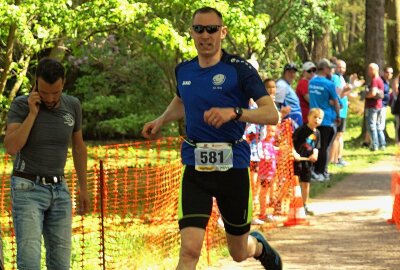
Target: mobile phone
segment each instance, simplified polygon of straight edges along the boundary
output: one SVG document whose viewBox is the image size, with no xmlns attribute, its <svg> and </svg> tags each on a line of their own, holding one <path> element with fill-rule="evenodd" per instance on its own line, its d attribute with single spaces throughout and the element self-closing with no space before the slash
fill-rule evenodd
<svg viewBox="0 0 400 270">
<path fill-rule="evenodd" d="M 32 90 L 34 92 L 39 92 L 38 89 L 38 81 L 36 78 L 35 83 Z M 42 102 L 41 101 L 36 103 L 38 104 L 36 105 L 41 106 L 42 104 Z M 40 100 L 42 99 L 41 98 L 39 94 Z"/>
</svg>

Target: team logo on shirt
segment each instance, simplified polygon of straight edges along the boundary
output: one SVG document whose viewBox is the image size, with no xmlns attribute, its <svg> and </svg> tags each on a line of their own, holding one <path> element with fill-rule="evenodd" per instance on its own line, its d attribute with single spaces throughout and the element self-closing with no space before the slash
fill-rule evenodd
<svg viewBox="0 0 400 270">
<path fill-rule="evenodd" d="M 191 81 L 183 81 L 182 84 L 182 86 L 187 86 L 191 85 Z"/>
<path fill-rule="evenodd" d="M 214 76 L 212 80 L 214 85 L 216 86 L 220 86 L 221 85 L 225 82 L 226 78 L 227 77 L 223 74 L 218 74 Z"/>
<path fill-rule="evenodd" d="M 69 126 L 74 126 L 75 122 L 75 121 L 72 115 L 68 113 L 64 114 L 66 115 L 63 115 L 64 120 L 64 124 L 67 124 Z"/>
</svg>

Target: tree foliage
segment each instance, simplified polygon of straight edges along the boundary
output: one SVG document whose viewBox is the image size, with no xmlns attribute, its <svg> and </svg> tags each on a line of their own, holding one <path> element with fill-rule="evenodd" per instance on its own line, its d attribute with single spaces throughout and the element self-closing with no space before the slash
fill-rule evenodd
<svg viewBox="0 0 400 270">
<path fill-rule="evenodd" d="M 337 31 L 337 18 L 333 10 L 333 1 L 290 0 L 276 1 L 268 0 L 222 1 L 208 0 L 204 1 L 172 0 L 161 1 L 147 0 L 140 1 L 126 0 L 71 0 L 49 1 L 40 0 L 14 1 L 8 0 L 0 3 L 0 46 L 1 50 L 0 65 L 4 86 L 1 93 L 2 111 L 6 113 L 11 100 L 15 94 L 26 94 L 31 87 L 34 70 L 38 60 L 44 56 L 52 56 L 64 61 L 68 69 L 66 92 L 78 96 L 82 102 L 84 117 L 84 133 L 87 138 L 125 138 L 138 136 L 143 123 L 161 113 L 175 93 L 174 69 L 177 63 L 195 56 L 196 52 L 189 34 L 193 11 L 202 6 L 212 6 L 221 11 L 229 31 L 223 46 L 229 51 L 246 58 L 255 57 L 259 61 L 263 75 L 277 77 L 283 64 L 288 61 L 301 61 L 296 48 L 302 43 L 311 55 L 315 41 L 314 37 L 321 36 L 329 29 L 330 34 Z M 176 125 L 172 125 L 169 132 L 176 132 Z M 4 127 L 4 116 L 0 124 Z"/>
</svg>

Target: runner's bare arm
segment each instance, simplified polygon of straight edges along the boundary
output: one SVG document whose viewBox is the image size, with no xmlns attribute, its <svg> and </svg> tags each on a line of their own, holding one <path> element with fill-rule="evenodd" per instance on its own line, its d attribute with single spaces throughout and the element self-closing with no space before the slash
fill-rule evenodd
<svg viewBox="0 0 400 270">
<path fill-rule="evenodd" d="M 244 108 L 242 116 L 239 120 L 243 122 L 249 122 L 258 124 L 269 125 L 277 125 L 280 120 L 280 116 L 276 106 L 274 102 L 270 96 L 263 96 L 256 101 L 258 108 L 250 110 Z"/>
<path fill-rule="evenodd" d="M 155 139 L 161 130 L 162 126 L 171 122 L 174 121 L 184 118 L 184 106 L 182 100 L 177 96 L 175 96 L 167 108 L 161 116 L 156 119 L 145 124 L 142 130 L 142 134 L 145 138 L 150 139 Z"/>
<path fill-rule="evenodd" d="M 243 109 L 242 116 L 237 120 L 244 122 L 256 123 L 257 124 L 275 125 L 280 121 L 280 116 L 277 109 L 275 104 L 270 96 L 263 96 L 256 101 L 258 108 L 254 109 Z M 233 108 L 222 108 L 214 107 L 204 112 L 204 121 L 208 124 L 217 128 L 230 121 L 236 119 L 236 114 Z"/>
</svg>

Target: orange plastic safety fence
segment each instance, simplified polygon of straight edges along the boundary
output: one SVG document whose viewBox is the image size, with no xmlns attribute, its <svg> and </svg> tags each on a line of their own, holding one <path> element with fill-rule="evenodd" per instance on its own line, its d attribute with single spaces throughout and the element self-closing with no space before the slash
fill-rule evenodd
<svg viewBox="0 0 400 270">
<path fill-rule="evenodd" d="M 264 158 L 260 159 L 258 172 L 252 170 L 251 175 L 253 187 L 253 195 L 254 199 L 253 204 L 254 208 L 253 213 L 253 220 L 259 219 L 265 223 L 261 224 L 261 229 L 267 229 L 282 224 L 287 218 L 289 211 L 290 203 L 293 198 L 293 180 L 294 175 L 293 162 L 292 124 L 290 119 L 282 121 L 277 127 L 272 126 L 267 128 L 267 135 L 265 139 L 261 140 L 260 144 L 264 150 Z M 253 178 L 256 172 L 257 181 Z M 260 138 L 258 135 L 256 138 Z"/>
<path fill-rule="evenodd" d="M 164 138 L 159 140 L 135 142 L 123 144 L 89 147 L 88 152 L 89 157 L 87 179 L 91 203 L 90 214 L 83 216 L 76 215 L 79 205 L 78 180 L 70 157 L 65 171 L 73 203 L 72 269 L 140 269 L 149 268 L 156 269 L 157 265 L 170 265 L 163 268 L 173 268 L 177 261 L 180 241 L 177 219 L 178 200 L 182 168 L 180 156 L 181 138 Z M 268 209 L 273 214 L 283 216 L 287 215 L 291 194 L 289 180 L 293 175 L 291 147 L 291 124 L 287 121 L 278 126 L 279 137 L 275 186 L 271 193 Z M 16 269 L 16 247 L 11 215 L 10 178 L 13 163 L 7 154 L 1 158 L 1 188 L 0 203 L 3 245 L 4 245 L 6 269 Z M 216 204 L 214 204 L 213 211 L 206 233 L 202 259 L 203 264 L 212 264 L 211 250 L 218 246 L 225 244 L 225 235 Z M 103 175 L 100 174 L 100 161 L 103 161 Z M 272 227 L 267 224 L 262 227 L 266 229 Z"/>
</svg>

